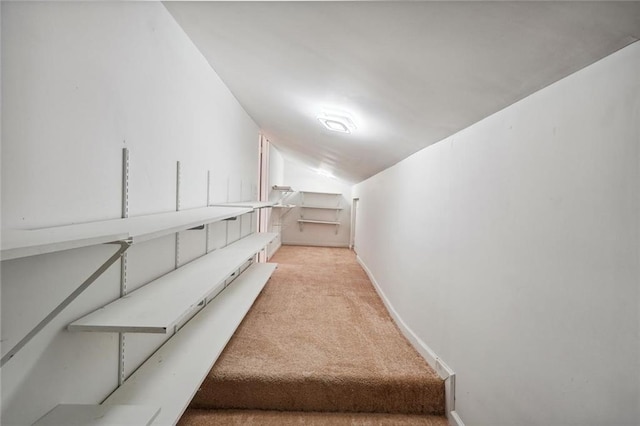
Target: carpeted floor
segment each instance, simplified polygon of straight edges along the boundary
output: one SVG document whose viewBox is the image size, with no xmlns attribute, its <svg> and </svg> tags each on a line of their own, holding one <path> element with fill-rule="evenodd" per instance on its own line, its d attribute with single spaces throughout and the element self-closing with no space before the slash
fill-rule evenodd
<svg viewBox="0 0 640 426">
<path fill-rule="evenodd" d="M 218 410 L 214 411 L 208 410 L 191 409 L 186 412 L 181 421 L 180 425 L 200 426 L 246 426 L 293 426 L 297 425 L 314 426 L 324 426 L 329 425 L 344 426 L 448 426 L 447 420 L 442 416 L 374 413 L 307 412 L 268 411 L 256 410 Z"/>
<path fill-rule="evenodd" d="M 425 425 L 447 425 L 444 415 L 444 383 L 401 335 L 356 259 L 352 250 L 338 248 L 283 246 L 271 260 L 280 265 L 216 363 L 179 424 L 183 426 L 198 426 L 218 424 L 305 424 L 384 425 L 388 424 Z"/>
</svg>

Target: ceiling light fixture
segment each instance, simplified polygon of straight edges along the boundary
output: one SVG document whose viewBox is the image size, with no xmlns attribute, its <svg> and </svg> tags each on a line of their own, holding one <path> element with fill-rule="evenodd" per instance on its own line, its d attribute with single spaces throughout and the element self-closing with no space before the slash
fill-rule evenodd
<svg viewBox="0 0 640 426">
<path fill-rule="evenodd" d="M 335 114 L 323 113 L 317 116 L 318 120 L 329 130 L 342 133 L 350 133 L 356 129 L 355 123 L 353 121 L 350 117 L 344 114 Z"/>
</svg>

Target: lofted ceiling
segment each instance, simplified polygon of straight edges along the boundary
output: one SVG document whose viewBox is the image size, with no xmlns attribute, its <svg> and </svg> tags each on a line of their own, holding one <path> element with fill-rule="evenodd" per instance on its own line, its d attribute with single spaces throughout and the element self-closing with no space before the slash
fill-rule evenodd
<svg viewBox="0 0 640 426">
<path fill-rule="evenodd" d="M 640 2 L 429 2 L 196 2 L 165 2 L 167 8 L 270 141 L 286 155 L 351 182 L 358 182 L 396 163 L 409 155 L 454 133 L 496 112 L 538 90 L 640 39 Z M 350 134 L 332 132 L 323 128 L 316 116 L 324 109 L 344 111 L 352 116 L 357 128 Z"/>
</svg>

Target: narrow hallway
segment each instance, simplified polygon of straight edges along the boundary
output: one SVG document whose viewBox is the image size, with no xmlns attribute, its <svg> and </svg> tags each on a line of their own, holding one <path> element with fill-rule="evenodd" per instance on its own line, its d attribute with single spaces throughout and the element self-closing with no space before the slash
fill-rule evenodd
<svg viewBox="0 0 640 426">
<path fill-rule="evenodd" d="M 183 426 L 195 426 L 225 424 L 275 424 L 446 425 L 443 382 L 405 339 L 396 327 L 352 251 L 341 248 L 283 246 L 272 259 L 278 267 L 195 396 L 179 424 Z"/>
</svg>

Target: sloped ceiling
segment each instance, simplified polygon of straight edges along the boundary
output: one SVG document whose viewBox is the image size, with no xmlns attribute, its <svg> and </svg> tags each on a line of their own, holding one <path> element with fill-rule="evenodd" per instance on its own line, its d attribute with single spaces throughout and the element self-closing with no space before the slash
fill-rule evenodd
<svg viewBox="0 0 640 426">
<path fill-rule="evenodd" d="M 538 90 L 640 39 L 640 2 L 445 2 L 168 2 L 164 4 L 271 142 L 287 155 L 307 163 L 310 167 L 325 169 L 346 180 L 358 182 L 392 165 L 411 154 L 452 134 L 496 112 Z M 323 108 L 350 112 L 358 128 L 351 134 L 341 134 L 325 130 L 316 118 Z"/>
</svg>

